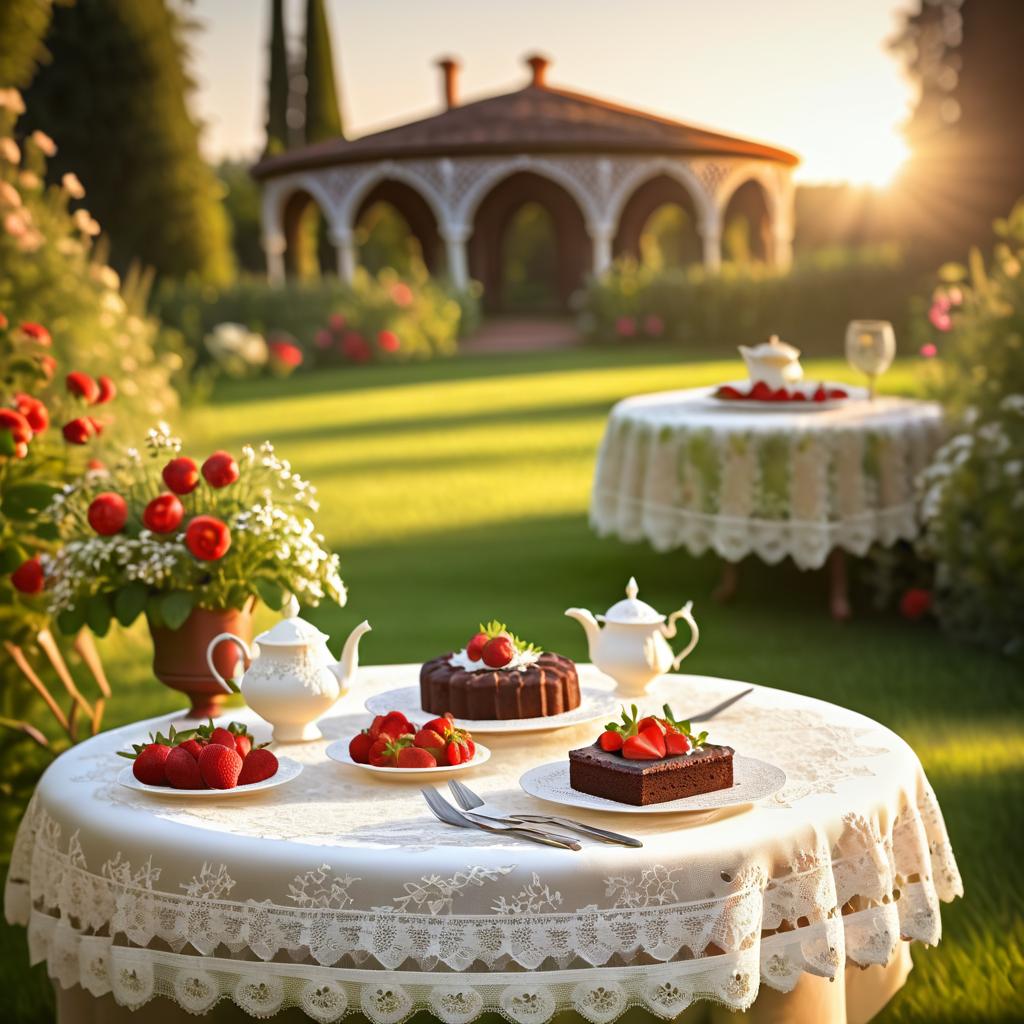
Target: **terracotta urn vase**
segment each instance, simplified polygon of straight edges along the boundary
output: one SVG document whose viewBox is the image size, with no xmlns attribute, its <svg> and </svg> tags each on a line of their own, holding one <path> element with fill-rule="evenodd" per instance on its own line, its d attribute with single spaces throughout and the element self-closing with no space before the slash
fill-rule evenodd
<svg viewBox="0 0 1024 1024">
<path fill-rule="evenodd" d="M 242 609 L 213 610 L 196 607 L 178 630 L 149 624 L 154 649 L 153 672 L 163 684 L 186 694 L 192 703 L 186 717 L 202 719 L 219 716 L 222 705 L 229 695 L 211 674 L 207 663 L 206 652 L 211 640 L 220 633 L 233 633 L 250 646 L 253 635 L 253 600 Z M 243 657 L 237 645 L 223 644 L 218 646 L 213 660 L 222 677 L 232 679 Z"/>
</svg>

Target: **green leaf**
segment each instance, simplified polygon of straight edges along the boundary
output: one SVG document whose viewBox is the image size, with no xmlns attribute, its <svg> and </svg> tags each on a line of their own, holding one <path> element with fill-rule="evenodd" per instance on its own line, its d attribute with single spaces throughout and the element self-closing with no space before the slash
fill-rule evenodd
<svg viewBox="0 0 1024 1024">
<path fill-rule="evenodd" d="M 114 613 L 119 623 L 126 627 L 132 624 L 146 606 L 148 595 L 148 588 L 141 581 L 133 581 L 124 586 L 114 596 Z"/>
<path fill-rule="evenodd" d="M 85 622 L 97 636 L 105 636 L 109 629 L 112 617 L 112 609 L 109 595 L 100 593 L 92 596 L 85 603 Z"/>
<path fill-rule="evenodd" d="M 15 448 L 15 444 L 12 431 L 8 429 L 0 430 L 0 456 L 10 456 L 14 454 Z"/>
<path fill-rule="evenodd" d="M 160 593 L 149 594 L 146 604 L 146 614 L 151 626 L 157 628 L 165 627 L 166 625 L 162 612 L 162 603 L 164 595 Z"/>
<path fill-rule="evenodd" d="M 64 610 L 57 615 L 56 620 L 59 629 L 66 635 L 76 635 L 85 623 L 86 617 L 85 607 L 80 604 L 73 608 Z"/>
<path fill-rule="evenodd" d="M 194 594 L 184 591 L 172 591 L 163 597 L 160 606 L 164 622 L 171 630 L 178 630 L 188 618 L 196 602 L 196 598 Z"/>
<path fill-rule="evenodd" d="M 26 552 L 18 545 L 13 543 L 1 549 L 0 550 L 0 573 L 5 574 L 13 572 L 16 569 L 26 560 Z"/>
<path fill-rule="evenodd" d="M 35 518 L 50 502 L 53 496 L 60 491 L 60 487 L 45 483 L 33 482 L 13 486 L 5 493 L 0 510 L 9 518 L 22 520 Z"/>
<path fill-rule="evenodd" d="M 277 581 L 267 577 L 257 577 L 254 581 L 255 588 L 261 600 L 272 610 L 280 610 L 285 602 L 286 593 L 284 589 Z"/>
</svg>

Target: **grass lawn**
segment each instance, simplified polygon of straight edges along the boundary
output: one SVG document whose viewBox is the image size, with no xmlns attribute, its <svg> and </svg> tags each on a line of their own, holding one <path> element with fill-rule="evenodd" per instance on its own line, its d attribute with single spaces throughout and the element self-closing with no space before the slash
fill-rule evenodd
<svg viewBox="0 0 1024 1024">
<path fill-rule="evenodd" d="M 626 395 L 713 382 L 742 374 L 738 362 L 685 361 L 664 348 L 640 347 L 468 358 L 419 366 L 351 368 L 285 380 L 223 384 L 210 403 L 184 417 L 192 454 L 268 438 L 320 489 L 322 528 L 341 555 L 350 604 L 311 615 L 339 641 L 364 616 L 375 626 L 360 647 L 364 663 L 420 660 L 462 640 L 480 618 L 502 617 L 522 635 L 584 660 L 583 632 L 560 613 L 571 604 L 601 610 L 618 598 L 629 574 L 638 576 L 645 599 L 666 609 L 692 597 L 703 639 L 686 664 L 688 671 L 745 679 L 802 692 L 852 707 L 890 726 L 915 746 L 938 793 L 963 874 L 967 899 L 942 909 L 946 936 L 937 951 L 915 950 L 916 971 L 882 1017 L 889 1022 L 1024 1019 L 1024 884 L 1019 819 L 1024 776 L 1024 726 L 1019 672 L 999 658 L 952 643 L 933 627 L 861 610 L 853 622 L 838 626 L 826 614 L 824 577 L 784 567 L 745 566 L 740 598 L 726 609 L 707 598 L 718 574 L 716 562 L 595 539 L 587 527 L 586 513 L 595 452 L 610 405 Z M 176 699 L 147 679 L 147 638 L 138 630 L 107 639 L 104 650 L 118 680 L 111 725 L 173 708 Z M 24 934 L 7 928 L 0 935 L 0 985 L 14 1002 L 15 1020 L 45 1020 L 40 973 L 24 974 Z M 903 363 L 884 378 L 887 389 L 915 393 L 917 364 Z M 811 362 L 808 376 L 855 380 L 844 363 Z"/>
</svg>

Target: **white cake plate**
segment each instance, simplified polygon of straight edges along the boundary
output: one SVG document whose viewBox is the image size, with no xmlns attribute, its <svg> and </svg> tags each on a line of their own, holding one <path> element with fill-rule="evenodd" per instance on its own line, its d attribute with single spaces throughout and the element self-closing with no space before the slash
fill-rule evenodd
<svg viewBox="0 0 1024 1024">
<path fill-rule="evenodd" d="M 145 784 L 136 779 L 131 765 L 126 765 L 118 774 L 117 780 L 119 784 L 129 789 L 161 797 L 189 800 L 193 799 L 210 800 L 233 798 L 271 789 L 290 782 L 302 772 L 302 764 L 288 757 L 278 756 L 278 771 L 271 777 L 260 782 L 241 785 L 228 789 L 178 789 L 168 786 L 154 786 Z"/>
<path fill-rule="evenodd" d="M 846 390 L 848 397 L 827 399 L 819 402 L 813 401 L 811 397 L 817 389 L 819 382 L 804 381 L 787 387 L 789 391 L 801 391 L 806 397 L 806 401 L 766 401 L 751 399 L 731 399 L 718 397 L 712 389 L 707 397 L 717 405 L 741 410 L 750 409 L 760 411 L 792 413 L 797 412 L 813 412 L 839 408 L 867 399 L 868 395 L 867 390 L 861 387 L 835 382 L 823 382 L 828 391 L 834 388 Z M 749 380 L 726 382 L 723 386 L 730 386 L 742 392 L 748 391 L 753 384 Z"/>
<path fill-rule="evenodd" d="M 430 768 L 385 767 L 356 762 L 352 758 L 348 750 L 348 740 L 343 739 L 332 742 L 325 750 L 326 756 L 332 760 L 386 778 L 398 781 L 427 781 L 448 776 L 463 771 L 475 768 L 486 763 L 491 755 L 490 749 L 480 743 L 475 744 L 475 753 L 472 760 L 456 765 L 443 765 Z"/>
<path fill-rule="evenodd" d="M 735 755 L 733 759 L 734 783 L 732 787 L 671 801 L 641 806 L 632 805 L 580 792 L 571 788 L 569 780 L 569 760 L 548 763 L 529 770 L 519 779 L 521 788 L 530 795 L 554 804 L 608 813 L 629 814 L 661 814 L 716 810 L 742 805 L 771 796 L 786 784 L 786 775 L 782 769 L 759 759 Z"/>
<path fill-rule="evenodd" d="M 456 725 L 465 728 L 473 734 L 505 734 L 547 731 L 585 724 L 599 720 L 606 721 L 618 718 L 623 699 L 605 690 L 581 686 L 581 705 L 575 709 L 558 715 L 524 719 L 490 720 L 456 719 Z M 387 691 L 370 697 L 365 702 L 366 709 L 374 715 L 383 714 L 393 710 L 402 712 L 417 725 L 438 716 L 421 708 L 420 689 L 417 685 Z"/>
</svg>

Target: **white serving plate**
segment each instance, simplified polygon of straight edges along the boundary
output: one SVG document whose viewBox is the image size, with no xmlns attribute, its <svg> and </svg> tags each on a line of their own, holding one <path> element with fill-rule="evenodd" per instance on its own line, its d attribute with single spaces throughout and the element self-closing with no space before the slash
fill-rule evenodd
<svg viewBox="0 0 1024 1024">
<path fill-rule="evenodd" d="M 525 719 L 491 720 L 454 719 L 456 726 L 467 730 L 474 734 L 504 734 L 549 731 L 618 717 L 622 698 L 609 691 L 581 686 L 581 705 L 577 708 L 558 715 Z M 393 710 L 400 711 L 417 724 L 422 725 L 424 721 L 440 716 L 422 709 L 420 702 L 420 689 L 417 685 L 387 691 L 370 697 L 365 702 L 364 707 L 374 715 L 383 714 Z"/>
<path fill-rule="evenodd" d="M 820 402 L 813 401 L 811 397 L 821 382 L 816 381 L 812 383 L 804 382 L 789 386 L 788 390 L 793 391 L 799 390 L 807 396 L 807 400 L 802 402 L 798 401 L 778 402 L 749 399 L 730 399 L 717 397 L 713 388 L 707 396 L 718 406 L 739 409 L 755 409 L 759 411 L 786 412 L 811 412 L 839 408 L 867 399 L 867 389 L 838 382 L 824 382 L 826 389 L 841 388 L 848 393 L 848 398 L 830 399 Z M 747 380 L 727 382 L 720 386 L 730 386 L 742 391 L 747 391 L 753 383 Z"/>
<path fill-rule="evenodd" d="M 118 775 L 117 780 L 119 784 L 129 789 L 162 797 L 185 799 L 204 799 L 209 800 L 238 797 L 275 788 L 291 781 L 301 773 L 303 768 L 302 764 L 290 758 L 278 755 L 279 768 L 276 774 L 270 778 L 257 783 L 242 785 L 229 789 L 212 789 L 190 790 L 144 784 L 135 778 L 131 765 L 125 766 Z"/>
<path fill-rule="evenodd" d="M 337 762 L 387 778 L 403 781 L 426 781 L 437 778 L 442 778 L 463 771 L 473 769 L 487 762 L 491 755 L 490 749 L 481 744 L 475 743 L 475 754 L 471 761 L 453 766 L 440 766 L 432 768 L 383 767 L 355 762 L 351 757 L 348 750 L 349 741 L 342 739 L 330 743 L 325 751 L 327 757 Z"/>
<path fill-rule="evenodd" d="M 530 795 L 554 804 L 601 812 L 623 814 L 659 814 L 699 812 L 735 807 L 771 796 L 786 784 L 786 775 L 782 769 L 759 759 L 735 755 L 733 761 L 734 785 L 729 788 L 657 804 L 637 806 L 579 792 L 571 788 L 569 781 L 569 760 L 548 763 L 529 770 L 519 780 L 521 788 Z"/>
</svg>

